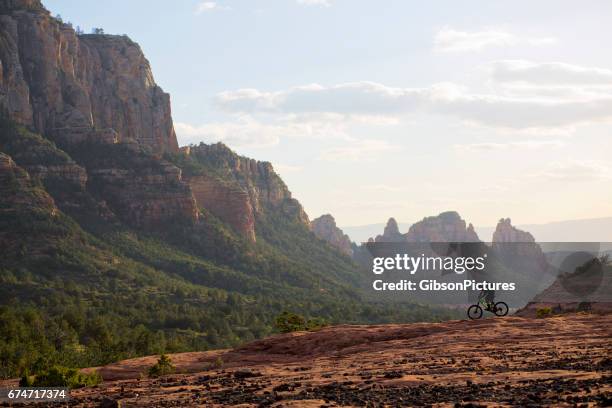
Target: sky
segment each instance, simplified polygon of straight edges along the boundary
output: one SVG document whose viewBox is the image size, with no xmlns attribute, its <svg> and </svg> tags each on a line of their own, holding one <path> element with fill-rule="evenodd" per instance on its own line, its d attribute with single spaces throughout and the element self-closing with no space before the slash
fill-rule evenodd
<svg viewBox="0 0 612 408">
<path fill-rule="evenodd" d="M 480 226 L 494 225 L 501 217 L 510 217 L 517 225 L 612 216 L 612 54 L 610 50 L 612 1 L 438 1 L 422 2 L 398 0 L 182 0 L 171 2 L 163 0 L 43 0 L 47 9 L 87 31 L 97 26 L 112 34 L 126 34 L 139 43 L 151 63 L 156 82 L 171 95 L 173 117 L 180 145 L 222 142 L 240 154 L 272 163 L 311 218 L 330 212 L 341 227 L 383 222 L 390 217 L 411 222 L 448 210 L 456 210 L 468 221 Z"/>
</svg>

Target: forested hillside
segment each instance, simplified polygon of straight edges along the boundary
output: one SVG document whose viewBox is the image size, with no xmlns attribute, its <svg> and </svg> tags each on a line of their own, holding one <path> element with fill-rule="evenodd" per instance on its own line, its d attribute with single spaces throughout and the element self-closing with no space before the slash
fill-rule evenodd
<svg viewBox="0 0 612 408">
<path fill-rule="evenodd" d="M 222 144 L 178 148 L 170 114 L 169 98 L 154 81 L 148 62 L 137 44 L 124 36 L 78 34 L 69 26 L 50 16 L 38 0 L 14 0 L 0 6 L 0 58 L 3 74 L 0 78 L 0 286 L 0 377 L 11 377 L 52 364 L 76 367 L 97 365 L 137 355 L 226 347 L 273 333 L 275 318 L 285 310 L 332 323 L 402 322 L 451 318 L 452 312 L 410 304 L 374 304 L 363 301 L 359 288 L 359 272 L 353 261 L 311 233 L 307 214 L 269 163 L 241 157 Z"/>
</svg>

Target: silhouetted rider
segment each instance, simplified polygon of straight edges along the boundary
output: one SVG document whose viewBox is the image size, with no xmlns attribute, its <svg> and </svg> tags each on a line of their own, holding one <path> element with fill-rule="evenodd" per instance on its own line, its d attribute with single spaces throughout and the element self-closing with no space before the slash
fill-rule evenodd
<svg viewBox="0 0 612 408">
<path fill-rule="evenodd" d="M 480 293 L 478 298 L 479 302 L 484 299 L 487 305 L 487 308 L 492 309 L 494 305 L 495 295 L 495 290 L 487 290 L 483 289 Z"/>
</svg>

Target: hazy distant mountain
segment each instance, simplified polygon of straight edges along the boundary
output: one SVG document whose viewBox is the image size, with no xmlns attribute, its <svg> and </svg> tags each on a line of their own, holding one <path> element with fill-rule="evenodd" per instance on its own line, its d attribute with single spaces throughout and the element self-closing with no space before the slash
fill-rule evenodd
<svg viewBox="0 0 612 408">
<path fill-rule="evenodd" d="M 519 229 L 530 232 L 538 242 L 612 242 L 612 217 L 562 221 L 542 224 L 522 224 L 516 225 Z M 368 238 L 374 237 L 382 232 L 385 227 L 385 223 L 378 223 L 359 226 L 343 226 L 342 230 L 349 236 L 351 240 L 357 243 L 366 242 Z M 483 227 L 475 226 L 476 231 L 481 240 L 487 242 L 491 241 L 495 226 L 489 226 Z M 406 232 L 412 223 L 404 222 L 398 222 L 400 232 Z"/>
<path fill-rule="evenodd" d="M 349 236 L 352 241 L 358 243 L 367 242 L 368 238 L 373 238 L 380 234 L 384 229 L 387 224 L 383 222 L 381 223 L 371 224 L 359 226 L 355 226 L 341 227 L 345 234 Z M 412 223 L 406 222 L 401 222 L 399 221 L 397 222 L 400 232 L 407 232 L 411 224 Z"/>
<path fill-rule="evenodd" d="M 612 217 L 599 218 L 576 220 L 571 220 L 541 224 L 520 224 L 516 226 L 522 230 L 528 231 L 533 235 L 537 242 L 612 242 Z M 475 228 L 480 238 L 485 241 L 490 241 L 496 227 L 475 227 Z M 346 227 L 344 230 L 349 231 Z"/>
</svg>

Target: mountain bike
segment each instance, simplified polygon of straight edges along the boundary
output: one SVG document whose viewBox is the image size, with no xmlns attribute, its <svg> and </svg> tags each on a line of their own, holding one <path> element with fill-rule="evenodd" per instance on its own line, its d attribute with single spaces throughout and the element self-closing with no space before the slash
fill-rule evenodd
<svg viewBox="0 0 612 408">
<path fill-rule="evenodd" d="M 483 311 L 487 311 L 492 313 L 500 317 L 508 315 L 509 307 L 505 302 L 500 302 L 492 303 L 488 302 L 484 299 L 479 299 L 478 303 L 470 306 L 467 311 L 468 318 L 472 320 L 480 319 L 483 315 Z"/>
</svg>

